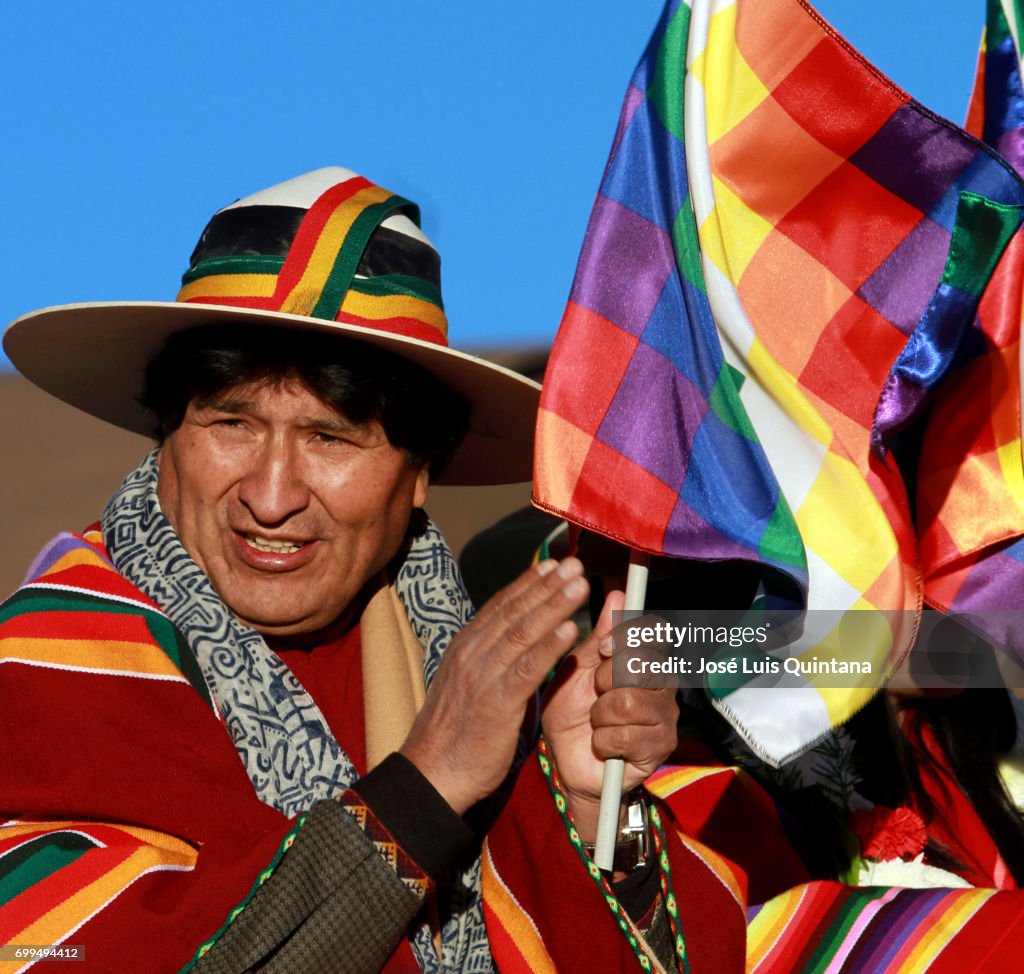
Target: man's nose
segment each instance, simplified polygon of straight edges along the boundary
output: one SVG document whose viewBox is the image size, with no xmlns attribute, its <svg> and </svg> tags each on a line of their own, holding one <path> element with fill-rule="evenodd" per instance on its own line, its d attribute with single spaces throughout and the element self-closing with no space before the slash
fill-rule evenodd
<svg viewBox="0 0 1024 974">
<path fill-rule="evenodd" d="M 310 492 L 301 471 L 301 464 L 290 444 L 284 440 L 272 436 L 263 444 L 261 449 L 254 452 L 249 469 L 239 484 L 238 497 L 250 511 L 257 522 L 268 526 L 278 524 L 304 509 L 309 504 Z"/>
</svg>

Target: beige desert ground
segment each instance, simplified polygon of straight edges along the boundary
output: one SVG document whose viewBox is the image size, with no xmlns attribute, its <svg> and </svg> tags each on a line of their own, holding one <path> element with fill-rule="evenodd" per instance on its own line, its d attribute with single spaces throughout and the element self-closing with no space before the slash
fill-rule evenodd
<svg viewBox="0 0 1024 974">
<path fill-rule="evenodd" d="M 97 520 L 108 497 L 151 445 L 147 439 L 116 428 L 60 403 L 15 374 L 0 372 L 0 453 L 3 475 L 0 479 L 0 540 L 6 555 L 0 564 L 0 600 L 15 589 L 39 548 L 59 531 L 78 531 Z M 484 488 L 433 488 L 427 508 L 457 553 L 475 532 L 529 501 L 529 484 Z M 544 353 L 525 352 L 489 356 L 532 374 Z"/>
</svg>

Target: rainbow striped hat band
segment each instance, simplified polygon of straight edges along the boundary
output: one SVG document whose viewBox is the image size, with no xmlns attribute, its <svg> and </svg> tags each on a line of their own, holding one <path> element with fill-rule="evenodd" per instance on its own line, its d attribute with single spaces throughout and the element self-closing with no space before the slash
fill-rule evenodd
<svg viewBox="0 0 1024 974">
<path fill-rule="evenodd" d="M 449 347 L 440 286 L 440 256 L 420 228 L 417 205 L 344 168 L 330 167 L 313 171 L 241 199 L 217 212 L 204 229 L 174 302 L 102 302 L 51 307 L 19 317 L 4 333 L 4 349 L 22 375 L 65 402 L 125 429 L 148 434 L 153 420 L 138 404 L 145 367 L 172 333 L 209 324 L 243 323 L 336 333 L 348 339 L 373 345 L 421 365 L 459 393 L 471 407 L 470 431 L 437 482 L 463 485 L 523 482 L 531 479 L 533 432 L 540 386 L 514 372 Z"/>
<path fill-rule="evenodd" d="M 418 226 L 420 213 L 416 205 L 343 168 L 331 167 L 310 173 L 238 201 L 218 212 L 208 224 L 194 252 L 177 299 L 182 302 L 246 307 L 306 316 L 373 328 L 447 346 L 447 323 L 440 295 L 440 256 Z"/>
</svg>

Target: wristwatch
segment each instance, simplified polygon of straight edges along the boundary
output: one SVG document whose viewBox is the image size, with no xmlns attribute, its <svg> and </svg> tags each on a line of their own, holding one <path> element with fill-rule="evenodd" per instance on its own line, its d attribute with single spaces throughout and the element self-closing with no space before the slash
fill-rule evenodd
<svg viewBox="0 0 1024 974">
<path fill-rule="evenodd" d="M 621 827 L 613 858 L 613 871 L 629 873 L 638 870 L 647 864 L 651 851 L 651 842 L 648 803 L 640 789 L 627 795 L 625 822 Z M 595 849 L 595 845 L 584 843 L 584 850 L 592 857 Z"/>
</svg>

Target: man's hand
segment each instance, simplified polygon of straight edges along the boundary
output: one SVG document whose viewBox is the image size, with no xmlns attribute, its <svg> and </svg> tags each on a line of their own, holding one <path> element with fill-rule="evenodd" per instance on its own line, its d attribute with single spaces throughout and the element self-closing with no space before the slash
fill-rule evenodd
<svg viewBox="0 0 1024 974">
<path fill-rule="evenodd" d="M 527 705 L 546 677 L 577 639 L 577 628 L 570 618 L 585 603 L 589 590 L 581 563 L 572 557 L 561 562 L 547 561 L 529 570 L 487 602 L 476 618 L 452 640 L 421 710 L 401 750 L 459 815 L 498 788 L 510 769 Z"/>
<path fill-rule="evenodd" d="M 628 791 L 646 779 L 676 747 L 678 710 L 673 689 L 613 688 L 611 650 L 612 612 L 622 609 L 625 598 L 620 591 L 608 595 L 595 631 L 563 662 L 556 679 L 546 694 L 542 712 L 542 727 L 577 828 L 584 842 L 594 842 L 605 759 L 618 758 L 625 760 L 624 789 Z"/>
</svg>

